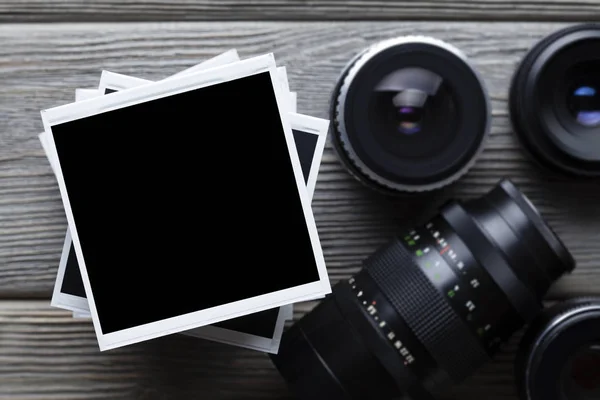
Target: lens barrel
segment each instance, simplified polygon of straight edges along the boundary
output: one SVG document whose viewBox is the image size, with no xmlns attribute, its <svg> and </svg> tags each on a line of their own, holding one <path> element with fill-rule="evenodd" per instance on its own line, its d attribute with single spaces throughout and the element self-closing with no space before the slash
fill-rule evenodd
<svg viewBox="0 0 600 400">
<path fill-rule="evenodd" d="M 330 111 L 332 143 L 342 163 L 356 179 L 375 190 L 389 194 L 433 190 L 451 183 L 467 172 L 482 149 L 490 127 L 490 103 L 482 80 L 460 50 L 440 40 L 421 36 L 407 36 L 384 41 L 369 47 L 350 61 L 343 71 L 333 92 Z"/>
<path fill-rule="evenodd" d="M 523 147 L 532 158 L 547 169 L 567 174 L 594 177 L 600 175 L 600 60 L 597 55 L 600 51 L 600 24 L 584 24 L 569 27 L 553 33 L 534 46 L 523 59 L 512 80 L 509 103 L 512 122 L 516 134 Z"/>
<path fill-rule="evenodd" d="M 484 197 L 463 203 L 452 201 L 443 206 L 439 214 L 420 227 L 403 232 L 364 261 L 364 268 L 355 276 L 336 285 L 331 295 L 284 334 L 278 355 L 272 356 L 273 361 L 294 392 L 302 399 L 320 400 L 379 399 L 435 399 L 453 383 L 461 382 L 494 355 L 502 343 L 526 323 L 531 322 L 542 310 L 541 300 L 553 281 L 575 267 L 573 258 L 528 200 L 510 181 L 504 180 Z"/>
<path fill-rule="evenodd" d="M 521 342 L 515 363 L 515 371 L 518 390 L 521 400 L 592 400 L 600 398 L 600 298 L 576 298 L 558 304 L 545 310 L 541 315 L 537 317 L 527 330 Z"/>
</svg>

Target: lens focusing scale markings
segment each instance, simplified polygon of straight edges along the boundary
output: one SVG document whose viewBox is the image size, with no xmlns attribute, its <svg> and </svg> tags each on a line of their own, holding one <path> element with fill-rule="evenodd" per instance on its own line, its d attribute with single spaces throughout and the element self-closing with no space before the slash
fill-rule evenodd
<svg viewBox="0 0 600 400">
<path fill-rule="evenodd" d="M 348 280 L 349 283 L 359 302 L 375 323 L 375 324 L 381 331 L 402 358 L 405 366 L 408 366 L 416 362 L 415 357 L 407 346 L 407 342 L 401 340 L 399 331 L 398 333 L 393 329 L 392 325 L 387 323 L 386 319 L 396 319 L 397 317 L 390 306 L 384 305 L 385 301 L 381 295 L 377 295 L 375 291 L 373 295 L 367 295 L 362 287 L 361 288 L 354 277 Z M 378 308 L 378 302 L 383 306 L 381 310 L 386 309 L 382 314 Z M 392 315 L 384 315 L 387 313 L 392 313 Z"/>
<path fill-rule="evenodd" d="M 403 237 L 403 242 L 406 248 L 414 254 L 417 263 L 436 288 L 440 291 L 491 356 L 497 350 L 502 340 L 499 330 L 495 328 L 497 321 L 497 316 L 505 310 L 498 309 L 500 295 L 498 290 L 492 292 L 498 292 L 495 299 L 490 299 L 488 288 L 493 284 L 474 259 L 466 247 L 457 241 L 455 236 L 440 219 L 428 222 L 423 229 L 419 228 L 411 231 Z M 500 298 L 500 303 L 507 301 Z"/>
</svg>

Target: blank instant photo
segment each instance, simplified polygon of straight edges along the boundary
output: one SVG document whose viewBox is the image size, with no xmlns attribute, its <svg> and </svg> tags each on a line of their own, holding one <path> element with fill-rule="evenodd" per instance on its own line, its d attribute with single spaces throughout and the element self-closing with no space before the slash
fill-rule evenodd
<svg viewBox="0 0 600 400">
<path fill-rule="evenodd" d="M 105 350 L 206 325 L 295 302 L 301 298 L 323 296 L 331 291 L 315 224 L 287 114 L 287 105 L 278 82 L 274 57 L 270 54 L 100 97 L 42 111 L 45 130 L 50 133 L 49 150 L 56 159 L 57 177 L 100 348 Z"/>
<path fill-rule="evenodd" d="M 183 333 L 193 336 L 276 354 L 278 349 L 285 320 L 293 318 L 293 305 L 282 306 L 280 312 L 269 310 L 225 321 L 218 324 L 194 329 Z M 327 132 L 328 121 L 300 115 L 291 114 L 292 127 L 306 184 L 310 186 L 316 180 L 323 148 L 316 143 L 324 143 Z M 61 266 L 58 271 L 52 305 L 74 311 L 74 318 L 91 318 L 79 270 L 74 252 L 74 247 L 66 247 L 61 258 Z M 100 82 L 103 91 L 96 89 L 76 89 L 76 101 L 96 96 L 102 93 L 108 93 L 151 82 L 130 76 L 111 73 L 105 73 Z M 177 74 L 175 76 L 214 66 L 217 60 L 223 64 L 236 61 L 237 54 L 234 50 L 220 55 Z M 278 75 L 285 91 L 290 92 L 285 67 L 278 67 Z M 290 108 L 296 111 L 295 96 L 291 100 Z M 303 139 L 302 136 L 315 137 L 315 139 Z M 64 242 L 71 243 L 69 235 Z M 316 161 L 311 173 L 312 160 Z"/>
</svg>

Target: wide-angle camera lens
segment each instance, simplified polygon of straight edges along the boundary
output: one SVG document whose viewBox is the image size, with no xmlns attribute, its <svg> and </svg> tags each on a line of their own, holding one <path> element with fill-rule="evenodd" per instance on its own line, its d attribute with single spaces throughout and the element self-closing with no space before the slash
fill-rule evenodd
<svg viewBox="0 0 600 400">
<path fill-rule="evenodd" d="M 529 51 L 521 63 L 513 78 L 510 95 L 510 108 L 514 129 L 525 150 L 536 160 L 548 169 L 576 175 L 591 176 L 600 176 L 600 25 L 592 24 L 585 24 L 569 27 L 554 33 L 541 41 Z"/>
<path fill-rule="evenodd" d="M 453 200 L 442 207 L 439 214 L 419 227 L 406 230 L 365 260 L 363 269 L 351 278 L 338 283 L 328 297 L 284 334 L 278 355 L 271 358 L 298 398 L 307 400 L 394 399 L 432 400 L 446 390 L 449 384 L 461 382 L 495 354 L 501 344 L 525 324 L 531 322 L 542 310 L 541 300 L 552 283 L 575 266 L 573 258 L 526 197 L 509 180 L 504 180 L 485 196 L 462 203 Z"/>
<path fill-rule="evenodd" d="M 340 76 L 331 100 L 332 142 L 342 162 L 358 180 L 375 189 L 388 193 L 426 191 L 441 187 L 457 179 L 467 171 L 481 150 L 489 129 L 490 119 L 490 104 L 482 80 L 460 51 L 447 43 L 429 37 L 407 36 L 380 42 L 363 51 L 348 64 Z"/>
<path fill-rule="evenodd" d="M 515 363 L 516 378 L 521 400 L 600 400 L 600 298 L 579 298 L 560 303 L 546 310 L 531 324 L 522 340 Z"/>
</svg>

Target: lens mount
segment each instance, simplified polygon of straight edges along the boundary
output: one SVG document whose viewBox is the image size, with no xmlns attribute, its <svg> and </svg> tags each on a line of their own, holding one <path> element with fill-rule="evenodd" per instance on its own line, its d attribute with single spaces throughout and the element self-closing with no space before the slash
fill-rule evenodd
<svg viewBox="0 0 600 400">
<path fill-rule="evenodd" d="M 588 400 L 597 399 L 600 394 L 600 298 L 580 298 L 566 301 L 548 309 L 531 324 L 521 342 L 515 364 L 515 370 L 520 399 L 525 400 Z"/>
<path fill-rule="evenodd" d="M 482 79 L 459 49 L 440 40 L 422 36 L 406 36 L 377 43 L 356 56 L 345 68 L 334 90 L 331 104 L 332 142 L 341 160 L 353 176 L 366 185 L 384 193 L 419 192 L 440 188 L 456 180 L 466 173 L 482 150 L 490 127 L 490 102 Z"/>
<path fill-rule="evenodd" d="M 529 51 L 522 61 L 513 78 L 510 91 L 510 112 L 515 133 L 525 149 L 532 157 L 546 168 L 573 175 L 592 176 L 600 176 L 600 107 L 595 103 L 600 103 L 600 75 L 597 67 L 600 63 L 600 58 L 596 56 L 600 50 L 600 24 L 585 24 L 566 28 L 554 33 L 541 41 Z"/>
</svg>

